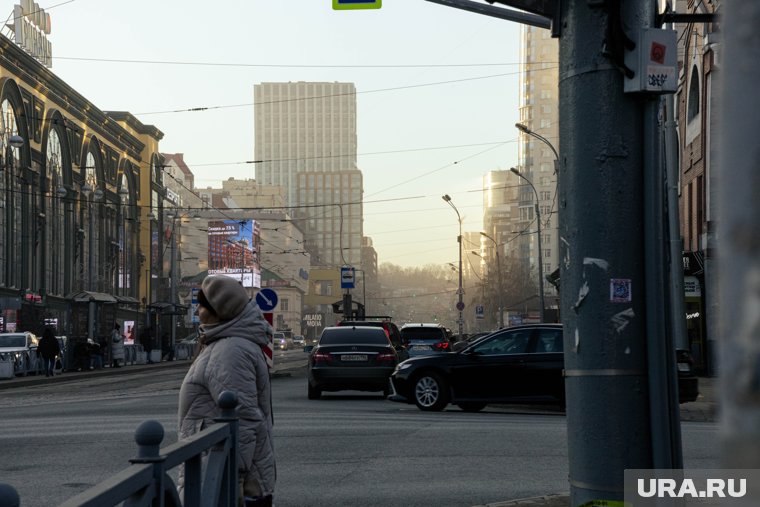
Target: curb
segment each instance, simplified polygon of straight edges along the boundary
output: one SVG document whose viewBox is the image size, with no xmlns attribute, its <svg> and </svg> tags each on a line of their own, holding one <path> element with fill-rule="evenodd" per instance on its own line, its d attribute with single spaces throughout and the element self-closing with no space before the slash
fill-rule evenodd
<svg viewBox="0 0 760 507">
<path fill-rule="evenodd" d="M 537 497 L 533 497 L 478 505 L 472 507 L 534 507 L 538 506 L 545 507 L 568 507 L 570 503 L 569 493 L 556 493 Z"/>
</svg>

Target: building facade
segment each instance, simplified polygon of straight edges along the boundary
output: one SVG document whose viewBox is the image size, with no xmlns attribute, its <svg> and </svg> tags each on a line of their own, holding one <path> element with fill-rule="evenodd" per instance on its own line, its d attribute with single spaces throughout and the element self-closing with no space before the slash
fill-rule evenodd
<svg viewBox="0 0 760 507">
<path fill-rule="evenodd" d="M 559 116 L 558 99 L 559 51 L 557 39 L 552 38 L 550 30 L 526 26 L 523 30 L 522 58 L 520 123 L 545 140 L 526 133 L 520 134 L 519 151 L 519 171 L 532 183 L 532 187 L 516 175 L 510 175 L 512 185 L 518 185 L 519 214 L 513 220 L 513 234 L 523 235 L 515 241 L 516 254 L 519 259 L 530 260 L 531 269 L 537 271 L 540 258 L 545 276 L 558 267 L 557 173 L 555 169 L 558 162 L 555 152 L 560 150 L 558 133 L 559 127 Z M 542 283 L 548 317 L 555 321 L 559 302 L 555 287 L 544 278 Z M 541 252 L 539 252 L 538 224 L 539 216 L 541 221 Z"/>
<path fill-rule="evenodd" d="M 717 290 L 713 246 L 715 239 L 715 181 L 718 168 L 713 163 L 714 140 L 711 127 L 717 122 L 717 116 L 713 114 L 715 77 L 719 66 L 720 36 L 712 23 L 690 23 L 675 25 L 678 31 L 679 83 L 676 100 L 679 146 L 679 211 L 683 249 L 687 345 L 695 359 L 695 369 L 701 373 L 708 373 L 714 370 L 717 361 L 715 357 L 717 333 Z M 679 0 L 676 11 L 688 13 L 710 13 L 717 11 L 720 1 L 699 2 Z"/>
<path fill-rule="evenodd" d="M 151 209 L 152 183 L 155 168 L 162 164 L 158 146 L 163 134 L 155 127 L 143 124 L 127 112 L 103 112 L 6 37 L 0 35 L 0 150 L 2 157 L 0 176 L 0 306 L 2 312 L 1 331 L 29 330 L 40 333 L 46 324 L 75 340 L 105 336 L 116 321 L 140 321 L 150 301 L 151 266 L 150 231 L 146 219 Z"/>
<path fill-rule="evenodd" d="M 362 176 L 356 165 L 357 133 L 356 128 L 356 91 L 353 83 L 323 82 L 290 82 L 286 83 L 261 83 L 254 86 L 255 111 L 254 109 L 256 176 L 261 185 L 278 186 L 285 189 L 287 205 L 292 207 L 292 214 L 302 225 L 313 264 L 327 267 L 347 265 L 358 266 L 361 262 L 363 219 L 362 209 L 363 187 Z"/>
</svg>

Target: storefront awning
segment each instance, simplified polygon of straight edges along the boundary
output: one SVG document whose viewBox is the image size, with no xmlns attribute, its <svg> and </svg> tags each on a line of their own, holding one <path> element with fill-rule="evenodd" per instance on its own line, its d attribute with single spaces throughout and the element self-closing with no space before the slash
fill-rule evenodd
<svg viewBox="0 0 760 507">
<path fill-rule="evenodd" d="M 165 315 L 185 315 L 189 307 L 188 305 L 174 304 L 167 302 L 157 302 L 149 305 L 148 304 L 148 308 L 158 313 Z"/>
<path fill-rule="evenodd" d="M 138 300 L 132 297 L 128 296 L 118 296 L 117 294 L 116 299 L 119 304 L 132 305 L 139 305 L 140 303 Z"/>
<path fill-rule="evenodd" d="M 116 303 L 118 302 L 116 298 L 109 294 L 105 293 L 89 291 L 82 291 L 70 294 L 65 298 L 75 302 L 89 302 L 112 303 Z"/>
</svg>

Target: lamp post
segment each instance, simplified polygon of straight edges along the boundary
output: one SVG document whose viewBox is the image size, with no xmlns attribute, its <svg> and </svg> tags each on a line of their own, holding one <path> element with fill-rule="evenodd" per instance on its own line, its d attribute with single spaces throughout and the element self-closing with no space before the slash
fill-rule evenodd
<svg viewBox="0 0 760 507">
<path fill-rule="evenodd" d="M 525 125 L 521 123 L 516 123 L 515 127 L 522 132 L 539 140 L 546 144 L 552 151 L 555 157 L 554 164 L 554 173 L 557 174 L 559 167 L 559 156 L 557 151 L 553 145 L 544 137 L 538 134 L 530 129 Z"/>
<path fill-rule="evenodd" d="M 539 286 L 538 286 L 540 301 L 540 322 L 544 323 L 544 293 L 543 280 L 542 243 L 541 218 L 538 193 L 533 183 L 529 180 L 517 169 L 513 167 L 509 170 L 527 182 L 534 192 L 536 200 L 535 205 L 535 209 L 537 220 L 538 248 L 538 276 Z"/>
<path fill-rule="evenodd" d="M 497 269 L 498 279 L 499 295 L 498 299 L 499 303 L 498 322 L 499 328 L 500 329 L 504 327 L 503 316 L 504 309 L 503 298 L 504 293 L 503 289 L 502 276 L 502 272 L 500 264 L 499 246 L 495 239 L 490 236 L 484 232 L 480 232 L 481 235 L 494 243 L 495 254 Z"/>
<path fill-rule="evenodd" d="M 459 340 L 463 340 L 463 312 L 464 308 L 463 295 L 464 293 L 462 279 L 462 221 L 461 216 L 456 207 L 453 203 L 451 197 L 447 194 L 441 197 L 445 202 L 451 206 L 457 214 L 459 226 L 459 234 L 457 239 L 459 252 L 458 276 L 459 280 L 458 287 L 458 299 L 457 308 L 459 313 L 458 322 Z"/>
</svg>

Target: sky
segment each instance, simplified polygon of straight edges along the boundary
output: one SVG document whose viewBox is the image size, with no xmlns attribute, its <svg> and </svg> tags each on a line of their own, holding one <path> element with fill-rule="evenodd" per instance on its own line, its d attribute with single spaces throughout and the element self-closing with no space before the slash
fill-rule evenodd
<svg viewBox="0 0 760 507">
<path fill-rule="evenodd" d="M 441 197 L 447 193 L 463 218 L 463 231 L 482 231 L 482 177 L 489 171 L 516 166 L 519 111 L 520 25 L 420 0 L 384 0 L 381 10 L 333 11 L 331 0 L 244 0 L 221 2 L 186 0 L 54 0 L 39 5 L 51 15 L 52 71 L 103 111 L 129 111 L 145 124 L 154 125 L 165 134 L 159 149 L 166 153 L 183 153 L 199 187 L 220 187 L 223 178 L 255 178 L 255 165 L 243 162 L 253 160 L 253 86 L 262 82 L 299 81 L 353 82 L 357 90 L 357 164 L 364 177 L 364 235 L 372 237 L 379 261 L 408 266 L 457 262 L 457 214 Z M 13 2 L 6 1 L 6 12 L 11 13 Z M 186 111 L 207 106 L 207 111 Z"/>
</svg>

